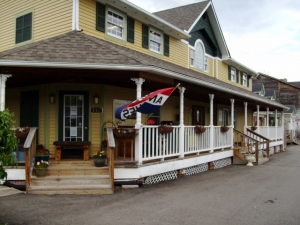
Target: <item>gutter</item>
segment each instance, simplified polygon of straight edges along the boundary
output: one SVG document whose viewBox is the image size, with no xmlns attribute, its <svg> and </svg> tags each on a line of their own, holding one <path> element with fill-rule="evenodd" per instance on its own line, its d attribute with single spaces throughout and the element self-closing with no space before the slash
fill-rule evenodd
<svg viewBox="0 0 300 225">
<path fill-rule="evenodd" d="M 173 78 L 191 83 L 209 87 L 209 88 L 213 89 L 232 94 L 237 96 L 249 98 L 249 99 L 271 105 L 275 107 L 279 107 L 284 109 L 288 109 L 288 107 L 273 101 L 260 99 L 255 96 L 251 96 L 244 93 L 237 91 L 229 89 L 225 89 L 218 85 L 192 77 L 182 74 L 163 69 L 153 66 L 128 65 L 114 64 L 115 65 L 109 64 L 92 64 L 84 63 L 86 64 L 70 63 L 51 62 L 25 61 L 0 61 L 0 66 L 26 67 L 52 68 L 85 69 L 100 69 L 113 70 L 136 71 L 142 71 L 153 72 L 157 74 Z"/>
</svg>

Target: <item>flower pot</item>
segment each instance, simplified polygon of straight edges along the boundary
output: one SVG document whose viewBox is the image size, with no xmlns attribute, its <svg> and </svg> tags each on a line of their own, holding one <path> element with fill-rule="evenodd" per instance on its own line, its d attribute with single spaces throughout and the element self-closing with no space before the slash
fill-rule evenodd
<svg viewBox="0 0 300 225">
<path fill-rule="evenodd" d="M 171 132 L 173 131 L 173 127 L 164 127 L 160 126 L 159 128 L 158 126 L 158 130 L 160 134 L 172 133 Z"/>
<path fill-rule="evenodd" d="M 41 160 L 45 161 L 49 161 L 49 159 L 50 155 L 36 155 L 35 158 L 35 162 L 40 162 Z"/>
<path fill-rule="evenodd" d="M 16 137 L 20 139 L 20 138 L 24 139 L 22 138 L 27 138 L 28 134 L 28 132 L 21 132 L 18 130 L 16 130 L 15 133 Z"/>
<path fill-rule="evenodd" d="M 36 172 L 36 176 L 39 177 L 45 177 L 47 173 L 47 168 L 34 168 Z"/>
<path fill-rule="evenodd" d="M 94 163 L 96 167 L 103 167 L 105 165 L 106 157 L 94 157 Z"/>
<path fill-rule="evenodd" d="M 195 133 L 203 133 L 207 130 L 206 129 L 205 127 L 195 127 Z"/>
<path fill-rule="evenodd" d="M 221 132 L 226 132 L 230 129 L 227 127 L 226 127 L 221 126 L 220 129 Z"/>
<path fill-rule="evenodd" d="M 252 126 L 251 129 L 253 131 L 255 131 L 257 128 L 258 127 Z"/>
<path fill-rule="evenodd" d="M 136 134 L 136 133 L 135 129 L 113 129 L 113 134 L 115 139 L 131 139 L 135 138 Z"/>
<path fill-rule="evenodd" d="M 253 154 L 245 154 L 244 156 L 245 158 L 248 162 L 246 166 L 253 166 L 252 162 L 255 160 L 255 155 Z"/>
</svg>

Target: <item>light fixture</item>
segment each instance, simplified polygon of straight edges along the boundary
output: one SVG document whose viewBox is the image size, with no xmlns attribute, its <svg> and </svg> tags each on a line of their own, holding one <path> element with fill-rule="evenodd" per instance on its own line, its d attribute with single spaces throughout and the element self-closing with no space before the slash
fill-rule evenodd
<svg viewBox="0 0 300 225">
<path fill-rule="evenodd" d="M 94 104 L 99 104 L 99 98 L 97 94 L 94 96 Z"/>
<path fill-rule="evenodd" d="M 52 92 L 51 95 L 49 97 L 49 102 L 52 104 L 56 103 L 55 102 L 55 98 Z"/>
</svg>

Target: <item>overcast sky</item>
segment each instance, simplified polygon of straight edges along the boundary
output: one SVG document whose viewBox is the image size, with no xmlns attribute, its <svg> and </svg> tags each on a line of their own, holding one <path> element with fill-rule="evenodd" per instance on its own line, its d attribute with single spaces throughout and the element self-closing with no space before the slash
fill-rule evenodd
<svg viewBox="0 0 300 225">
<path fill-rule="evenodd" d="M 279 79 L 286 78 L 290 81 L 300 81 L 300 0 L 213 0 L 213 4 L 227 45 L 232 58 L 255 71 L 264 73 Z M 199 0 L 128 0 L 132 3 L 150 12 L 154 12 L 189 4 L 199 2 Z"/>
</svg>

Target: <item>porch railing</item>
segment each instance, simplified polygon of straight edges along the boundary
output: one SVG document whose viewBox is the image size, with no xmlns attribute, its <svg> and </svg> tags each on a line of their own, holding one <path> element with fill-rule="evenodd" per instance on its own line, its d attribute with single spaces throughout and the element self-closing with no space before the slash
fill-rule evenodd
<svg viewBox="0 0 300 225">
<path fill-rule="evenodd" d="M 217 149 L 223 149 L 232 146 L 232 127 L 228 131 L 224 133 L 220 131 L 220 126 L 212 127 L 214 126 L 206 126 L 206 130 L 204 133 L 198 134 L 195 133 L 195 126 L 173 126 L 173 132 L 165 134 L 160 134 L 158 130 L 158 126 L 142 126 L 139 131 L 138 138 L 139 138 L 138 143 L 140 153 L 138 161 L 140 165 L 145 161 L 155 160 L 159 159 L 159 160 L 163 161 L 167 158 L 176 157 L 183 157 L 186 155 L 194 153 L 198 154 L 202 152 L 212 152 Z M 183 129 L 183 132 L 180 131 Z"/>
<path fill-rule="evenodd" d="M 257 130 L 255 130 L 255 132 L 271 140 L 283 140 L 284 138 L 283 127 L 281 126 L 273 127 L 275 126 L 259 126 Z M 247 126 L 248 129 L 252 128 L 250 127 L 252 126 Z"/>
<path fill-rule="evenodd" d="M 30 185 L 31 181 L 31 176 L 34 165 L 35 161 L 34 163 L 36 152 L 36 132 L 37 128 L 35 127 L 30 127 L 30 129 L 28 135 L 26 139 L 23 147 L 25 150 L 25 167 L 26 185 L 26 192 L 28 195 L 28 189 Z"/>
</svg>

